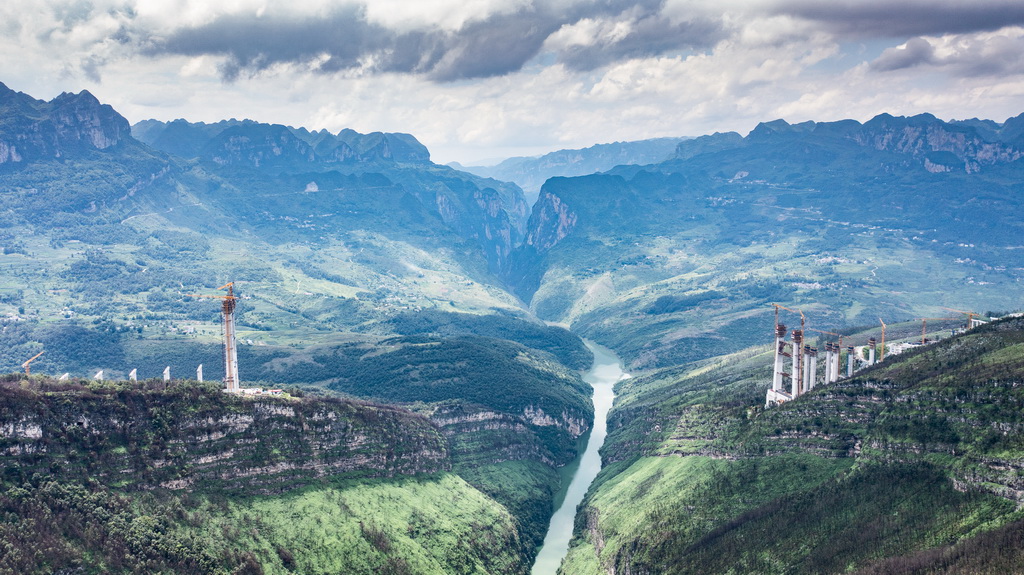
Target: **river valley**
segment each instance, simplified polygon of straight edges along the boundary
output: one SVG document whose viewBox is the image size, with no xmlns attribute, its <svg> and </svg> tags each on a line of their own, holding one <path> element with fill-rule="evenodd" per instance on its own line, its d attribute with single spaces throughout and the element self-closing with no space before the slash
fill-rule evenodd
<svg viewBox="0 0 1024 575">
<path fill-rule="evenodd" d="M 587 340 L 586 345 L 594 354 L 593 366 L 584 376 L 584 380 L 593 387 L 594 423 L 585 450 L 573 475 L 563 501 L 552 517 L 544 542 L 532 569 L 532 575 L 555 575 L 562 560 L 566 555 L 572 534 L 576 510 L 601 468 L 601 459 L 599 451 L 607 436 L 607 416 L 614 399 L 614 384 L 629 376 L 623 372 L 621 361 L 614 352 Z"/>
</svg>

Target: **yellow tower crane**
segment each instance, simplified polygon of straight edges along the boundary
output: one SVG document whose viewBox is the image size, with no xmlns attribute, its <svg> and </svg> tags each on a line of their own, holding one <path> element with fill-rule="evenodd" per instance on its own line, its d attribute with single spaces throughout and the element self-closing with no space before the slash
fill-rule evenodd
<svg viewBox="0 0 1024 575">
<path fill-rule="evenodd" d="M 37 359 L 43 354 L 45 350 L 40 352 L 28 360 L 23 363 L 22 366 L 25 370 L 26 376 L 30 375 L 30 364 Z"/>
<path fill-rule="evenodd" d="M 974 318 L 981 315 L 977 313 L 970 311 L 959 310 L 946 307 L 941 308 L 952 312 L 961 313 L 967 315 L 968 319 L 966 328 L 969 329 L 973 328 Z"/>
<path fill-rule="evenodd" d="M 955 318 L 916 318 L 914 319 L 922 321 L 922 330 L 921 343 L 922 345 L 926 343 L 926 335 L 927 321 L 931 320 L 936 321 L 947 321 L 957 319 Z"/>
<path fill-rule="evenodd" d="M 216 289 L 221 290 L 227 289 L 227 295 L 214 295 L 186 294 L 192 297 L 222 299 L 223 328 L 224 340 L 224 359 L 225 373 L 224 378 L 225 390 L 229 392 L 239 392 L 239 381 L 237 359 L 237 347 L 235 331 L 235 310 L 238 298 L 233 294 L 233 282 L 230 282 Z"/>
</svg>

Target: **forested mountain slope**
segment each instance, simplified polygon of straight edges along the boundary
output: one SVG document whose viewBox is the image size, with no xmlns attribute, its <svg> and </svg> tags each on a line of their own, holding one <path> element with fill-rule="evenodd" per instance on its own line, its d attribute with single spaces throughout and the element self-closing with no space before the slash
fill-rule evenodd
<svg viewBox="0 0 1024 575">
<path fill-rule="evenodd" d="M 185 297 L 235 280 L 249 302 L 245 323 L 254 328 L 348 329 L 401 310 L 446 306 L 451 310 L 480 312 L 519 307 L 514 298 L 493 287 L 495 276 L 521 235 L 526 207 L 518 188 L 432 164 L 425 148 L 408 135 L 313 132 L 252 122 L 225 122 L 208 125 L 148 123 L 139 131 L 176 153 L 196 152 L 197 156 L 181 157 L 161 151 L 133 138 L 126 119 L 88 93 L 66 94 L 46 103 L 0 85 L 0 243 L 3 247 L 0 280 L 0 314 L 33 322 L 73 318 L 121 329 L 180 329 L 183 321 L 210 318 Z"/>
<path fill-rule="evenodd" d="M 346 129 L 335 135 L 323 130 L 317 132 L 249 121 L 224 121 L 212 124 L 191 124 L 182 120 L 166 123 L 149 120 L 133 127 L 140 139 L 156 148 L 186 159 L 195 158 L 202 167 L 237 187 L 241 193 L 231 197 L 225 208 L 241 218 L 252 218 L 269 211 L 276 218 L 315 219 L 309 229 L 338 233 L 328 225 L 351 205 L 331 205 L 337 196 L 379 195 L 392 188 L 413 196 L 429 216 L 417 215 L 418 219 L 435 218 L 464 238 L 480 246 L 492 271 L 499 271 L 521 239 L 528 208 L 518 186 L 486 179 L 429 162 L 429 151 L 411 135 L 375 133 L 365 135 Z M 386 219 L 398 198 L 384 198 L 373 219 L 382 220 L 382 234 L 402 234 L 410 223 Z M 267 206 L 267 197 L 277 197 L 282 199 Z M 364 213 L 359 223 L 370 224 Z"/>
<path fill-rule="evenodd" d="M 994 573 L 1018 570 L 1024 561 L 1021 547 L 997 549 L 1024 532 L 1024 518 L 1018 510 L 1024 491 L 1020 471 L 1024 456 L 1024 347 L 1024 319 L 1011 319 L 976 328 L 968 333 L 889 358 L 870 368 L 775 408 L 762 409 L 764 391 L 770 379 L 771 354 L 762 347 L 684 367 L 665 370 L 621 382 L 604 455 L 607 463 L 577 520 L 575 544 L 561 573 L 715 573 L 748 572 L 824 573 L 910 573 L 957 572 Z"/>
<path fill-rule="evenodd" d="M 424 417 L 388 406 L 320 398 L 250 398 L 222 393 L 219 386 L 154 382 L 134 384 L 63 382 L 7 376 L 0 384 L 0 457 L 3 461 L 0 502 L 6 520 L 0 526 L 0 573 L 276 573 L 332 571 L 350 573 L 524 573 L 532 545 L 522 539 L 517 521 L 504 507 L 452 472 L 454 465 L 449 444 L 441 430 Z"/>
</svg>

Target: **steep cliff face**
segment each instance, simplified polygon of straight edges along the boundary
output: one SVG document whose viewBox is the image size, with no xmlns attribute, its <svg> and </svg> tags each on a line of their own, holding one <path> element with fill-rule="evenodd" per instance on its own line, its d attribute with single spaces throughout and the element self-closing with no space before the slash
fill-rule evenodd
<svg viewBox="0 0 1024 575">
<path fill-rule="evenodd" d="M 558 196 L 550 192 L 542 192 L 528 224 L 528 231 L 524 244 L 534 247 L 538 253 L 547 252 L 573 231 L 577 223 L 577 214 Z"/>
<path fill-rule="evenodd" d="M 510 461 L 530 460 L 540 462 L 552 467 L 559 467 L 570 462 L 575 453 L 571 449 L 573 442 L 590 429 L 589 422 L 566 409 L 555 416 L 549 415 L 541 408 L 529 405 L 519 414 L 504 413 L 465 403 L 449 403 L 436 406 L 430 415 L 430 420 L 440 428 L 453 447 L 452 457 L 456 463 L 477 465 L 502 463 Z"/>
<path fill-rule="evenodd" d="M 411 573 L 438 575 L 465 573 L 520 575 L 528 573 L 534 536 L 527 519 L 452 472 L 447 439 L 427 418 L 400 409 L 354 401 L 227 395 L 212 386 L 182 383 L 163 391 L 162 384 L 76 384 L 10 376 L 0 381 L 0 470 L 0 572 L 30 575 L 53 573 L 262 573 L 273 574 L 325 572 L 354 574 Z"/>
<path fill-rule="evenodd" d="M 329 400 L 256 399 L 228 395 L 208 387 L 187 386 L 163 391 L 75 385 L 22 388 L 17 382 L 0 385 L 3 406 L 0 410 L 0 451 L 9 480 L 12 474 L 29 477 L 35 472 L 66 474 L 70 478 L 82 472 L 106 484 L 183 489 L 210 488 L 272 493 L 309 483 L 325 476 L 359 476 L 378 477 L 437 472 L 451 468 L 444 436 L 426 419 L 398 409 L 363 403 Z"/>
<path fill-rule="evenodd" d="M 852 138 L 858 143 L 879 150 L 891 151 L 912 156 L 933 166 L 944 165 L 949 171 L 957 170 L 973 173 L 981 170 L 983 166 L 1012 162 L 1024 156 L 1024 149 L 1006 142 L 989 140 L 980 132 L 971 127 L 943 122 L 928 114 L 906 118 L 897 118 L 886 114 L 875 117 L 864 125 L 862 130 Z M 935 160 L 943 152 L 953 155 L 958 161 L 945 163 Z M 935 172 L 937 168 L 933 167 L 928 170 Z"/>
<path fill-rule="evenodd" d="M 404 175 L 411 177 L 418 182 L 407 187 L 425 205 L 432 207 L 445 223 L 461 236 L 477 243 L 482 249 L 490 270 L 500 275 L 508 266 L 509 256 L 522 239 L 527 208 L 521 194 L 511 193 L 507 186 L 500 185 L 496 182 L 471 182 L 451 170 L 443 180 L 430 182 L 421 177 L 406 171 Z"/>
<path fill-rule="evenodd" d="M 108 105 L 102 105 L 93 95 L 86 91 L 76 94 L 64 93 L 49 102 L 36 100 L 27 95 L 11 90 L 0 83 L 0 164 L 19 164 L 40 159 L 57 159 L 89 150 L 103 150 L 115 146 L 131 135 L 128 122 Z"/>
</svg>

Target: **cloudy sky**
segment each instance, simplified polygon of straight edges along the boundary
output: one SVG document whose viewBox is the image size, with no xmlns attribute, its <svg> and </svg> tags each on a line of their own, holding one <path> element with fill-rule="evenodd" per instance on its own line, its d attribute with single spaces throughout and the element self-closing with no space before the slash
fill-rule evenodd
<svg viewBox="0 0 1024 575">
<path fill-rule="evenodd" d="M 929 112 L 945 119 L 980 117 L 1001 121 L 1024 112 L 1024 2 L 1018 0 L 419 0 L 36 0 L 4 3 L 0 11 L 0 83 L 42 99 L 86 89 L 134 122 L 145 119 L 211 121 L 232 117 L 332 130 L 411 132 L 431 149 L 434 161 L 467 163 L 607 142 L 735 130 L 745 134 L 760 121 L 783 118 L 791 122 L 852 118 L 862 121 L 882 112 L 904 115 Z"/>
</svg>

